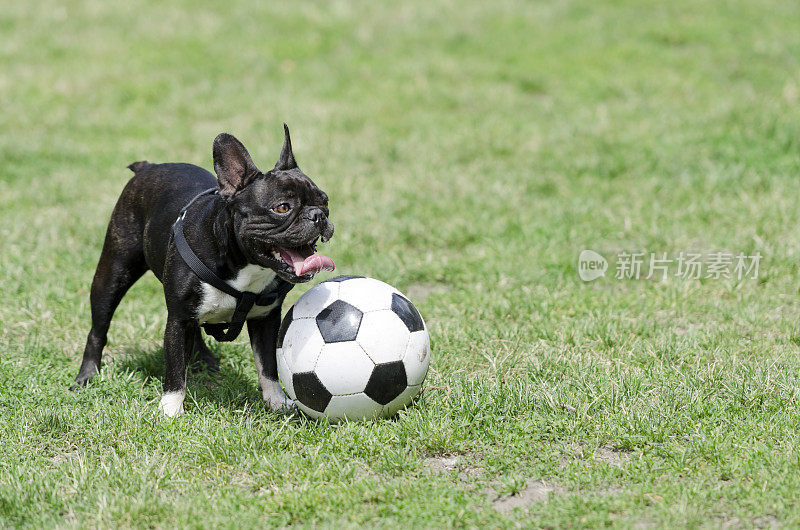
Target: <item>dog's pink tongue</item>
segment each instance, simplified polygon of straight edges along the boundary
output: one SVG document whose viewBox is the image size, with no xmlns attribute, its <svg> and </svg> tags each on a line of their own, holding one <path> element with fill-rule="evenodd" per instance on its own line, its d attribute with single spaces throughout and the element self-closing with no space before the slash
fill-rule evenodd
<svg viewBox="0 0 800 530">
<path fill-rule="evenodd" d="M 280 251 L 285 260 L 293 266 L 296 275 L 299 276 L 309 273 L 315 274 L 322 270 L 334 271 L 335 267 L 333 260 L 327 256 L 314 253 L 310 253 L 310 255 L 306 255 L 295 249 L 279 248 Z"/>
<path fill-rule="evenodd" d="M 335 265 L 332 259 L 326 255 L 314 254 L 302 260 L 304 261 L 299 264 L 299 269 L 297 263 L 295 263 L 295 275 L 300 276 L 310 272 L 315 274 L 322 270 L 332 271 L 335 269 Z"/>
</svg>

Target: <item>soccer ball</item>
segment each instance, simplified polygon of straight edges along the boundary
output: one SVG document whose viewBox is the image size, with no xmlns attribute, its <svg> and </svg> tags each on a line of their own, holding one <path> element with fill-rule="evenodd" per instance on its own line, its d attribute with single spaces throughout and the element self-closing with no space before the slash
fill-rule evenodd
<svg viewBox="0 0 800 530">
<path fill-rule="evenodd" d="M 345 419 L 352 420 L 390 416 L 409 404 L 419 392 L 429 366 L 430 346 L 428 331 L 421 316 L 410 300 L 394 288 L 376 279 L 354 276 L 338 276 L 317 285 L 300 297 L 284 318 L 278 336 L 277 362 L 280 379 L 288 395 L 304 413 L 314 418 L 325 416 L 334 421 Z"/>
</svg>

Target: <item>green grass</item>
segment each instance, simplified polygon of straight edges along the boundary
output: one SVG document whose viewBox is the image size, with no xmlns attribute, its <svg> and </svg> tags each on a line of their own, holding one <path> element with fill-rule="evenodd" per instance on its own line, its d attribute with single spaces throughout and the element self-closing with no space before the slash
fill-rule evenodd
<svg viewBox="0 0 800 530">
<path fill-rule="evenodd" d="M 224 2 L 7 2 L 0 19 L 0 525 L 24 527 L 488 526 L 627 527 L 799 525 L 800 337 L 797 264 L 800 257 L 800 7 L 793 1 L 663 2 L 315 2 L 299 4 Z M 134 160 L 183 161 L 210 167 L 211 140 L 222 130 L 238 135 L 261 167 L 271 167 L 279 152 L 282 120 L 290 124 L 299 165 L 329 194 L 336 235 L 326 248 L 342 272 L 374 276 L 410 292 L 434 291 L 416 300 L 432 332 L 433 362 L 422 402 L 392 421 L 332 425 L 270 414 L 260 402 L 247 338 L 216 348 L 223 360 L 219 377 L 190 376 L 186 417 L 171 422 L 156 412 L 163 372 L 161 341 L 165 312 L 159 284 L 150 274 L 133 288 L 116 313 L 100 381 L 82 393 L 68 393 L 89 324 L 88 291 L 110 211 Z M 579 281 L 576 255 L 586 247 L 611 256 L 619 252 L 727 251 L 763 254 L 759 280 Z M 504 512 L 495 498 L 522 499 L 530 482 L 550 491 L 545 500 Z"/>
</svg>

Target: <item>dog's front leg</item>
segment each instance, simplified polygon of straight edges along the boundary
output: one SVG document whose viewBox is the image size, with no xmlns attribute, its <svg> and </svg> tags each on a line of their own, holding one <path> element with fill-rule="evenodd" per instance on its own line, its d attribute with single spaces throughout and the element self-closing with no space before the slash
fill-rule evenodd
<svg viewBox="0 0 800 530">
<path fill-rule="evenodd" d="M 184 414 L 183 402 L 186 394 L 186 361 L 189 355 L 193 350 L 194 340 L 196 332 L 194 323 L 180 320 L 168 316 L 165 332 L 164 342 L 165 364 L 165 374 L 163 388 L 163 395 L 158 406 L 168 417 L 178 417 Z"/>
<path fill-rule="evenodd" d="M 287 410 L 293 408 L 293 404 L 281 387 L 278 377 L 276 354 L 277 337 L 280 324 L 280 306 L 279 306 L 264 318 L 256 320 L 247 320 L 248 330 L 258 375 L 259 387 L 265 402 L 271 410 Z"/>
</svg>

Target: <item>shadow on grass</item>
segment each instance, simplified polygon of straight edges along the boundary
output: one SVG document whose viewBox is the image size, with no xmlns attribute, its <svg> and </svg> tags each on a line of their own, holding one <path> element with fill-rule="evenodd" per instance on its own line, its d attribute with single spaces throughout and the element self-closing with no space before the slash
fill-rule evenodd
<svg viewBox="0 0 800 530">
<path fill-rule="evenodd" d="M 268 410 L 255 383 L 246 373 L 247 368 L 255 371 L 255 364 L 244 362 L 239 366 L 226 360 L 216 343 L 208 347 L 220 361 L 219 371 L 206 371 L 202 365 L 191 363 L 187 375 L 187 404 L 195 403 L 198 410 L 225 408 L 231 411 L 246 411 L 250 414 L 260 412 L 267 416 L 279 418 L 283 421 L 287 421 L 286 414 Z M 165 368 L 163 347 L 149 350 L 132 348 L 122 353 L 115 363 L 117 370 L 124 374 L 130 374 L 139 380 L 160 388 L 163 381 Z M 302 424 L 308 421 L 313 421 L 323 424 L 329 423 L 327 419 L 310 420 L 296 410 L 288 420 L 292 424 Z M 363 421 L 372 422 L 396 422 L 399 418 L 398 414 L 391 417 Z M 417 404 L 423 395 L 413 397 L 412 403 Z M 347 422 L 338 424 L 344 426 Z"/>
<path fill-rule="evenodd" d="M 263 401 L 260 393 L 250 377 L 245 374 L 242 368 L 226 361 L 223 356 L 218 371 L 207 371 L 201 363 L 191 360 L 187 374 L 187 400 L 194 400 L 198 406 L 223 407 L 233 410 L 262 405 Z M 135 375 L 138 380 L 155 382 L 159 387 L 163 381 L 165 366 L 163 347 L 150 350 L 140 349 L 130 349 L 117 358 L 116 367 L 122 373 Z M 220 351 L 215 345 L 210 348 L 215 357 L 220 358 Z"/>
</svg>

